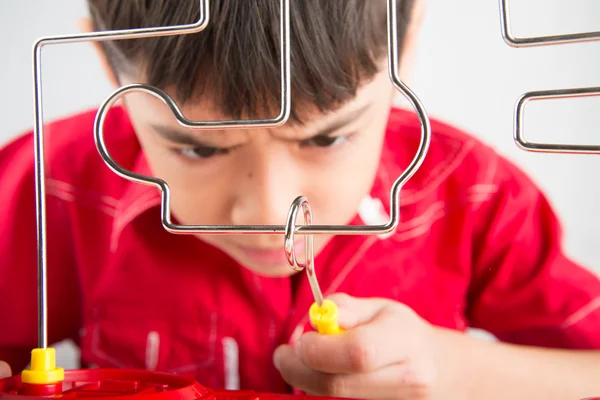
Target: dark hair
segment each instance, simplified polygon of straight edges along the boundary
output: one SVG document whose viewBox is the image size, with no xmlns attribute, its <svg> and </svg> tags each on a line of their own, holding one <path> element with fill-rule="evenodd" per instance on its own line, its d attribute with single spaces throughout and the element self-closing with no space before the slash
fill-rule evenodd
<svg viewBox="0 0 600 400">
<path fill-rule="evenodd" d="M 280 82 L 279 33 L 280 29 L 279 0 L 210 0 L 210 22 L 205 30 L 197 34 L 104 42 L 103 48 L 112 67 L 117 73 L 129 73 L 141 67 L 148 84 L 167 90 L 181 102 L 186 102 L 204 94 L 211 94 L 219 110 L 232 118 L 270 116 L 277 112 L 280 99 Z M 291 24 L 292 119 L 298 121 L 302 105 L 314 105 L 322 112 L 331 110 L 354 97 L 357 89 L 379 71 L 380 63 L 387 50 L 387 30 L 386 26 L 387 4 L 386 0 L 292 0 L 290 6 Z M 106 30 L 172 25 L 193 23 L 199 19 L 199 0 L 87 0 L 95 29 Z M 413 0 L 396 0 L 398 4 L 399 43 L 403 43 L 412 10 Z"/>
</svg>

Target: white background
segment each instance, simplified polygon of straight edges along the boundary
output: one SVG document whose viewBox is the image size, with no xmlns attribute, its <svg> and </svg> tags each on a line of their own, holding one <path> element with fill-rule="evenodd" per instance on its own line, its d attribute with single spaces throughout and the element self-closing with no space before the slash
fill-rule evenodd
<svg viewBox="0 0 600 400">
<path fill-rule="evenodd" d="M 600 170 L 600 156 L 551 155 L 527 153 L 517 149 L 512 140 L 512 120 L 515 101 L 523 92 L 540 89 L 600 86 L 600 42 L 528 49 L 511 49 L 501 39 L 497 0 L 427 0 L 427 12 L 420 40 L 419 51 L 410 84 L 424 103 L 431 117 L 441 118 L 467 130 L 491 145 L 524 168 L 548 194 L 566 228 L 565 246 L 570 255 L 596 272 L 600 272 L 600 214 L 596 204 L 600 188 L 597 175 Z M 32 93 L 31 46 L 34 40 L 43 35 L 77 32 L 77 18 L 86 15 L 85 1 L 81 0 L 22 0 L 18 1 L 0 0 L 0 121 L 0 144 L 32 126 Z M 89 44 L 71 44 L 47 48 L 44 52 L 45 115 L 47 119 L 59 117 L 99 104 L 111 91 L 99 67 Z M 532 104 L 528 109 L 526 131 L 529 139 L 579 143 L 600 144 L 600 98 L 588 98 L 583 100 L 564 100 Z M 540 35 L 600 30 L 600 2 L 596 0 L 512 0 L 513 31 L 518 36 Z M 73 352 L 59 352 L 64 359 L 62 366 L 72 366 Z"/>
</svg>

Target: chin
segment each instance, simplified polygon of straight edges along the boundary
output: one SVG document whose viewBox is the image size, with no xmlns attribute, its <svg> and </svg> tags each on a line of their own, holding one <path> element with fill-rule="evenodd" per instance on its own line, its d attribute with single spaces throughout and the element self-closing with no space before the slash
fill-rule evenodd
<svg viewBox="0 0 600 400">
<path fill-rule="evenodd" d="M 264 265 L 256 265 L 253 263 L 245 262 L 242 260 L 237 260 L 242 267 L 247 269 L 258 275 L 265 277 L 272 278 L 282 278 L 291 276 L 297 273 L 297 271 L 293 270 L 288 264 L 265 267 Z"/>
<path fill-rule="evenodd" d="M 256 252 L 251 248 L 245 251 L 236 246 L 229 244 L 216 241 L 208 240 L 205 237 L 195 236 L 200 240 L 204 241 L 219 249 L 228 255 L 244 268 L 249 270 L 258 275 L 271 278 L 280 278 L 292 276 L 298 272 L 292 269 L 285 259 L 283 245 L 280 251 L 276 250 L 275 256 L 270 250 L 265 254 L 260 251 Z"/>
</svg>

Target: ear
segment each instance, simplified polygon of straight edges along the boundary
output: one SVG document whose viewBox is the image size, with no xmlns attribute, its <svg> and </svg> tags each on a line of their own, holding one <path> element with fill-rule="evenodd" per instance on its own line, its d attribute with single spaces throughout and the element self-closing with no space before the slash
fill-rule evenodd
<svg viewBox="0 0 600 400">
<path fill-rule="evenodd" d="M 91 43 L 95 50 L 100 62 L 104 72 L 109 81 L 113 87 L 120 87 L 119 81 L 115 72 L 110 64 L 106 55 L 100 43 L 100 42 L 95 41 Z M 91 18 L 80 18 L 77 24 L 81 32 L 85 33 L 89 33 L 95 30 Z"/>
<path fill-rule="evenodd" d="M 407 80 L 410 74 L 416 53 L 416 50 L 419 34 L 422 24 L 425 12 L 425 6 L 426 0 L 414 0 L 413 13 L 406 33 L 400 64 L 400 75 L 403 80 Z"/>
</svg>

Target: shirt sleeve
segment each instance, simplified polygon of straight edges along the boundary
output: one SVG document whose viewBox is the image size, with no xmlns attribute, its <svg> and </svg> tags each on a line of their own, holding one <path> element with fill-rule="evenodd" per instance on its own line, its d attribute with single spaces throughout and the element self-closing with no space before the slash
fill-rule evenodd
<svg viewBox="0 0 600 400">
<path fill-rule="evenodd" d="M 29 362 L 31 349 L 38 348 L 37 263 L 36 218 L 34 176 L 34 156 L 32 135 L 28 134 L 14 141 L 0 151 L 0 235 L 0 360 L 8 362 L 14 373 L 19 373 Z M 59 198 L 47 196 L 48 275 L 48 332 L 50 345 L 68 338 L 77 338 L 80 316 L 80 303 L 77 280 L 69 238 L 68 210 Z"/>
<path fill-rule="evenodd" d="M 572 349 L 600 349 L 600 336 L 597 331 L 600 324 L 600 281 L 594 273 L 570 260 L 562 249 L 562 237 L 560 224 L 547 199 L 527 176 L 507 161 L 500 160 L 494 183 L 499 188 L 494 198 L 479 211 L 476 223 L 478 227 L 474 242 L 473 278 L 468 300 L 468 317 L 473 327 L 483 329 L 493 334 L 500 340 L 517 344 Z"/>
</svg>

